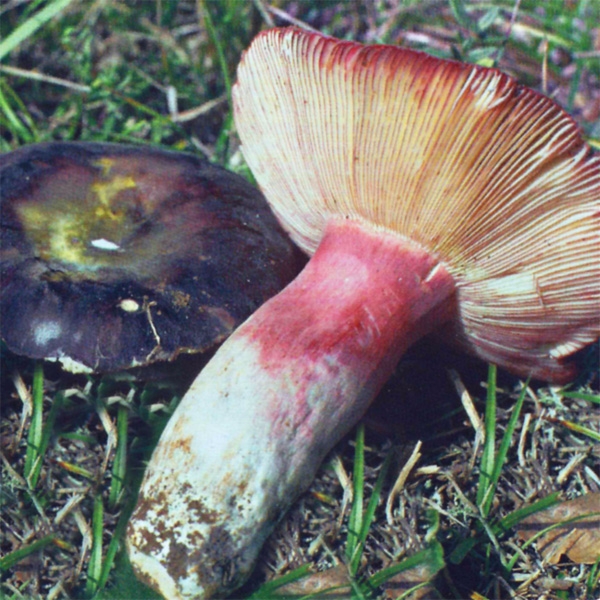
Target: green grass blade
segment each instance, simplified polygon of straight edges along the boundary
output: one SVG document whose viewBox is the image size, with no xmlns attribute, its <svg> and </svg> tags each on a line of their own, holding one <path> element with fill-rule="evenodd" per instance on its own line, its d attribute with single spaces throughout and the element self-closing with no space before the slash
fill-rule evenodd
<svg viewBox="0 0 600 600">
<path fill-rule="evenodd" d="M 232 91 L 231 75 L 230 77 L 229 69 L 222 44 L 208 8 L 205 0 L 199 0 L 199 5 L 201 9 L 207 31 L 216 51 L 223 79 L 230 105 L 231 107 Z"/>
<path fill-rule="evenodd" d="M 93 436 L 82 434 L 75 432 L 67 432 L 59 434 L 61 439 L 72 440 L 80 441 L 86 444 L 93 444 L 97 441 Z"/>
<path fill-rule="evenodd" d="M 52 543 L 58 535 L 54 533 L 43 537 L 22 548 L 20 548 L 8 554 L 0 559 L 0 571 L 6 571 L 25 558 L 42 549 Z"/>
<path fill-rule="evenodd" d="M 600 396 L 590 393 L 585 392 L 569 391 L 558 391 L 559 395 L 566 398 L 573 399 L 579 399 L 591 402 L 592 403 L 600 405 Z"/>
<path fill-rule="evenodd" d="M 476 29 L 478 34 L 482 34 L 489 30 L 491 26 L 495 23 L 498 18 L 500 14 L 500 8 L 497 6 L 491 6 L 477 21 Z"/>
<path fill-rule="evenodd" d="M 356 580 L 350 578 L 350 586 L 352 593 L 351 600 L 366 600 L 365 594 Z"/>
<path fill-rule="evenodd" d="M 68 472 L 85 478 L 91 481 L 96 481 L 96 476 L 95 472 L 89 470 L 74 463 L 61 460 L 57 460 L 56 464 L 63 469 Z"/>
<path fill-rule="evenodd" d="M 113 508 L 117 505 L 122 491 L 126 472 L 128 419 L 128 412 L 126 407 L 121 405 L 118 410 L 117 421 L 117 445 L 112 470 L 112 476 L 108 502 L 110 507 Z"/>
<path fill-rule="evenodd" d="M 600 583 L 600 556 L 597 561 L 591 567 L 589 575 L 586 582 L 586 588 L 587 594 L 589 598 L 593 598 L 595 593 L 596 589 Z"/>
<path fill-rule="evenodd" d="M 479 538 L 477 534 L 473 534 L 472 536 L 462 540 L 457 545 L 452 551 L 449 556 L 448 559 L 452 564 L 459 565 L 480 542 Z"/>
<path fill-rule="evenodd" d="M 367 581 L 368 585 L 374 588 L 378 588 L 394 576 L 404 571 L 426 564 L 432 577 L 445 566 L 443 546 L 437 541 L 433 541 L 429 547 L 407 558 L 395 565 L 382 569 L 372 576 Z"/>
<path fill-rule="evenodd" d="M 364 426 L 361 422 L 357 428 L 355 447 L 354 465 L 353 474 L 353 501 L 348 526 L 348 536 L 346 544 L 346 557 L 351 564 L 353 562 L 355 553 L 359 545 L 359 537 L 362 530 L 363 516 L 364 482 Z"/>
<path fill-rule="evenodd" d="M 110 574 L 118 551 L 121 545 L 130 516 L 130 511 L 125 510 L 120 513 L 119 519 L 112 535 L 111 540 L 107 549 L 105 558 L 102 564 L 101 572 L 98 581 L 97 590 L 96 594 L 106 586 Z"/>
<path fill-rule="evenodd" d="M 496 457 L 494 463 L 488 486 L 481 505 L 481 510 L 484 517 L 488 517 L 492 505 L 494 496 L 498 483 L 508 452 L 512 439 L 522 408 L 526 394 L 529 382 L 529 378 L 524 385 L 518 397 L 507 425 Z"/>
<path fill-rule="evenodd" d="M 592 429 L 582 425 L 575 423 L 571 421 L 559 419 L 552 419 L 552 421 L 557 423 L 570 430 L 576 433 L 584 435 L 596 442 L 600 442 L 600 434 Z"/>
<path fill-rule="evenodd" d="M 458 24 L 462 27 L 468 30 L 475 30 L 475 24 L 466 10 L 464 0 L 449 0 L 449 5 L 454 16 Z"/>
<path fill-rule="evenodd" d="M 104 512 L 103 507 L 102 498 L 99 493 L 95 498 L 92 519 L 92 549 L 88 568 L 86 586 L 85 590 L 88 597 L 93 595 L 98 589 L 102 573 L 102 549 L 103 527 L 103 516 Z"/>
<path fill-rule="evenodd" d="M 559 502 L 559 491 L 531 504 L 512 512 L 494 525 L 490 525 L 485 521 L 477 522 L 476 531 L 469 537 L 460 541 L 449 555 L 448 560 L 453 564 L 461 564 L 464 559 L 469 555 L 471 551 L 480 545 L 483 535 L 495 545 L 497 545 L 497 537 L 509 530 L 526 517 L 530 515 L 543 510 Z"/>
<path fill-rule="evenodd" d="M 31 131 L 17 114 L 13 108 L 9 96 L 12 98 L 13 103 L 18 104 L 19 111 L 24 115 L 26 115 L 25 120 L 29 121 L 29 116 L 25 107 L 23 111 L 21 100 L 13 90 L 8 85 L 5 80 L 0 80 L 0 125 L 16 139 L 28 143 L 35 141 L 35 134 Z M 31 128 L 31 122 L 27 123 Z"/>
<path fill-rule="evenodd" d="M 497 402 L 496 397 L 496 383 L 497 369 L 495 365 L 489 363 L 488 372 L 488 382 L 486 402 L 485 421 L 485 441 L 482 455 L 479 479 L 477 493 L 477 505 L 481 506 L 490 486 L 491 478 L 495 462 L 495 441 L 496 419 Z"/>
<path fill-rule="evenodd" d="M 57 417 L 62 407 L 64 398 L 63 393 L 57 393 L 54 398 L 49 412 L 47 416 L 46 422 L 43 427 L 41 439 L 38 453 L 38 457 L 35 463 L 29 479 L 32 490 L 36 486 L 40 475 L 43 464 L 43 459 L 53 434 Z"/>
<path fill-rule="evenodd" d="M 230 107 L 232 107 L 232 82 L 227 61 L 222 43 L 207 5 L 206 0 L 199 0 L 199 4 L 207 31 L 214 47 L 216 51 L 222 77 Z M 231 108 L 224 120 L 223 126 L 215 145 L 215 158 L 227 166 L 229 153 L 229 141 L 230 133 L 233 128 L 233 114 Z"/>
<path fill-rule="evenodd" d="M 48 21 L 57 15 L 73 1 L 71 0 L 55 0 L 50 2 L 41 10 L 31 17 L 0 42 L 0 61 L 25 40 L 32 36 L 34 33 Z"/>
<path fill-rule="evenodd" d="M 223 126 L 216 141 L 214 148 L 214 159 L 217 162 L 222 163 L 228 166 L 229 154 L 230 133 L 234 125 L 233 115 L 232 111 L 229 111 L 224 120 Z"/>
<path fill-rule="evenodd" d="M 34 467 L 40 456 L 42 437 L 44 381 L 43 365 L 42 361 L 35 361 L 32 389 L 33 406 L 31 420 L 28 435 L 26 456 L 24 470 L 24 476 L 27 481 L 32 474 Z M 30 481 L 30 488 L 32 486 Z"/>
<path fill-rule="evenodd" d="M 537 501 L 530 505 L 528 505 L 509 514 L 493 527 L 494 534 L 498 535 L 509 530 L 510 529 L 515 526 L 526 517 L 537 512 L 544 510 L 560 502 L 559 496 L 559 492 L 554 492 L 548 496 Z"/>
<path fill-rule="evenodd" d="M 358 538 L 358 542 L 353 554 L 352 560 L 350 564 L 350 574 L 355 577 L 359 567 L 363 549 L 367 539 L 379 501 L 381 494 L 381 490 L 391 462 L 392 453 L 390 452 L 383 463 L 379 473 L 365 512 L 364 513 L 361 527 Z"/>
<path fill-rule="evenodd" d="M 276 579 L 263 584 L 256 592 L 249 597 L 249 600 L 263 600 L 271 595 L 279 588 L 290 583 L 292 583 L 310 575 L 311 571 L 310 565 L 306 564 Z"/>
</svg>

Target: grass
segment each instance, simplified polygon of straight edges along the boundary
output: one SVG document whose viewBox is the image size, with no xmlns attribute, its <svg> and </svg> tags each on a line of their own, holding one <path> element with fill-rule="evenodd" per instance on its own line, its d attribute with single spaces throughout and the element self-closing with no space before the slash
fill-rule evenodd
<svg viewBox="0 0 600 600">
<path fill-rule="evenodd" d="M 480 2 L 408 1 L 391 2 L 224 0 L 72 2 L 57 0 L 7 4 L 0 9 L 0 151 L 7 152 L 24 144 L 54 140 L 83 140 L 156 145 L 196 153 L 250 177 L 239 152 L 229 101 L 237 61 L 254 34 L 271 22 L 279 25 L 297 21 L 342 38 L 409 45 L 440 56 L 499 67 L 555 99 L 573 115 L 592 145 L 600 146 L 600 122 L 597 95 L 600 61 L 597 45 L 600 9 L 594 1 L 546 0 L 542 8 L 537 0 Z M 402 421 L 410 423 L 403 437 L 374 411 L 363 426 L 335 450 L 352 476 L 343 481 L 327 465 L 269 542 L 244 597 L 275 598 L 287 585 L 314 577 L 314 572 L 346 565 L 344 584 L 355 598 L 416 596 L 429 581 L 400 582 L 400 573 L 424 565 L 443 598 L 523 597 L 597 597 L 599 564 L 549 566 L 536 554 L 535 541 L 519 543 L 513 529 L 524 516 L 557 500 L 599 489 L 593 470 L 600 439 L 598 419 L 592 414 L 600 401 L 597 391 L 582 381 L 570 389 L 534 388 L 468 362 L 456 367 L 485 417 L 485 443 L 479 451 L 443 369 L 453 360 L 443 355 L 440 368 L 418 355 L 388 386 L 386 395 L 408 402 L 413 393 L 417 408 L 403 413 Z M 2 410 L 2 593 L 5 598 L 141 598 L 154 596 L 134 580 L 120 547 L 144 464 L 185 386 L 168 382 L 140 383 L 105 377 L 67 377 L 54 367 L 3 355 Z M 418 434 L 425 442 L 425 455 L 401 492 L 389 524 L 383 510 L 393 474 L 402 468 L 398 453 Z M 414 417 L 425 399 L 442 404 L 420 429 Z M 587 455 L 560 485 L 557 475 L 577 453 Z M 548 582 L 571 581 L 569 588 L 544 589 Z M 320 597 L 314 590 L 303 597 Z M 353 499 L 347 508 L 344 493 Z"/>
<path fill-rule="evenodd" d="M 44 453 L 42 424 L 43 414 L 43 395 L 44 389 L 43 366 L 39 361 L 34 368 L 32 388 L 33 405 L 30 424 L 28 433 L 27 446 L 24 469 L 24 476 L 28 482 L 29 486 L 35 488 L 39 473 L 39 466 Z"/>
</svg>

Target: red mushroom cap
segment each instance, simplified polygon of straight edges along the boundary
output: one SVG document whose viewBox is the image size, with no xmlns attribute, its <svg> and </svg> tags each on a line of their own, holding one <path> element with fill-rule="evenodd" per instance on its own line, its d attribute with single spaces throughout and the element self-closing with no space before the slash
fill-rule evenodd
<svg viewBox="0 0 600 600">
<path fill-rule="evenodd" d="M 258 35 L 241 61 L 234 93 L 236 121 L 246 159 L 266 197 L 291 237 L 309 253 L 314 252 L 331 218 L 362 220 L 421 245 L 444 264 L 456 282 L 458 313 L 445 334 L 479 356 L 521 374 L 565 381 L 574 374 L 564 359 L 598 337 L 600 325 L 600 159 L 584 141 L 574 121 L 551 100 L 523 86 L 498 70 L 442 60 L 414 50 L 382 45 L 366 46 L 292 28 L 271 30 Z"/>
</svg>

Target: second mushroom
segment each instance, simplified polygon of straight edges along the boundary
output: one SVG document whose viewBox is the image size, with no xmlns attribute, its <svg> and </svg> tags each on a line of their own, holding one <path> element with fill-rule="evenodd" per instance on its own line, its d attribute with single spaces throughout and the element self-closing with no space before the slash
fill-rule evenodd
<svg viewBox="0 0 600 600">
<path fill-rule="evenodd" d="M 294 239 L 312 258 L 299 277 L 246 321 L 222 347 L 190 388 L 163 434 L 148 467 L 128 533 L 128 551 L 137 574 L 168 598 L 204 598 L 224 595 L 244 583 L 264 541 L 295 498 L 308 486 L 325 454 L 357 422 L 408 346 L 434 329 L 484 359 L 522 375 L 564 382 L 574 374 L 568 356 L 598 338 L 600 241 L 599 236 L 600 160 L 583 141 L 574 122 L 555 103 L 495 70 L 438 59 L 409 49 L 344 42 L 291 28 L 260 33 L 242 59 L 234 92 L 235 116 L 245 158 L 280 221 Z"/>
</svg>

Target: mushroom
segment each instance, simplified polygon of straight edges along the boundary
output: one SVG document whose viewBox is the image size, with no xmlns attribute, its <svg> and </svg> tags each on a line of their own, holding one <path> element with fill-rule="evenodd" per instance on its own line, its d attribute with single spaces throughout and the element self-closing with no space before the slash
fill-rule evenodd
<svg viewBox="0 0 600 600">
<path fill-rule="evenodd" d="M 261 194 L 241 177 L 191 155 L 139 147 L 92 143 L 52 143 L 25 147 L 0 156 L 1 248 L 0 333 L 8 348 L 16 354 L 62 361 L 64 366 L 77 371 L 113 371 L 176 358 L 178 354 L 204 352 L 227 337 L 234 328 L 292 279 L 298 270 L 293 246 L 275 219 Z"/>
<path fill-rule="evenodd" d="M 129 556 L 138 575 L 167 598 L 206 598 L 229 593 L 247 579 L 263 542 L 296 497 L 307 488 L 326 453 L 357 422 L 408 346 L 427 333 L 438 329 L 482 358 L 519 374 L 563 382 L 574 374 L 568 356 L 599 337 L 600 160 L 584 142 L 573 120 L 551 101 L 496 70 L 439 59 L 412 50 L 388 46 L 365 46 L 291 28 L 271 30 L 258 35 L 242 59 L 234 92 L 235 118 L 246 160 L 284 228 L 312 258 L 298 277 L 236 330 L 196 379 L 168 424 L 148 466 L 128 532 Z"/>
</svg>

